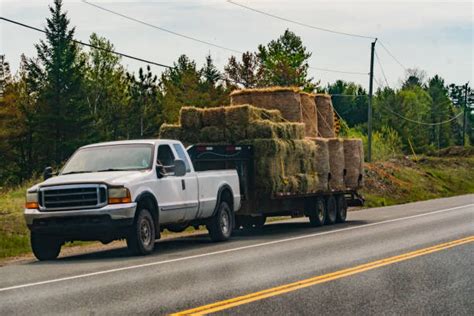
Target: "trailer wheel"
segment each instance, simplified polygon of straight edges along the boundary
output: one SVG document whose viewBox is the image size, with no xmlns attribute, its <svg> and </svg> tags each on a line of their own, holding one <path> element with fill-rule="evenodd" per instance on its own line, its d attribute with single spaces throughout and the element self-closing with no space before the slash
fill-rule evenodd
<svg viewBox="0 0 474 316">
<path fill-rule="evenodd" d="M 47 235 L 35 233 L 32 232 L 30 236 L 32 250 L 36 258 L 41 261 L 48 260 L 53 260 L 57 258 L 59 254 L 61 249 L 62 243 L 59 239 Z"/>
<path fill-rule="evenodd" d="M 212 241 L 224 241 L 229 239 L 232 233 L 233 225 L 233 216 L 232 211 L 226 201 L 222 201 L 219 206 L 216 215 L 210 219 L 210 222 L 206 226 L 209 232 L 209 235 Z"/>
<path fill-rule="evenodd" d="M 335 197 L 332 195 L 330 195 L 326 200 L 326 210 L 327 214 L 325 224 L 331 225 L 335 223 L 337 218 L 337 205 Z"/>
<path fill-rule="evenodd" d="M 337 216 L 336 220 L 338 223 L 342 223 L 346 221 L 347 211 L 347 202 L 344 195 L 342 193 L 341 195 L 337 195 L 336 199 L 337 205 Z"/>
<path fill-rule="evenodd" d="M 310 216 L 309 214 L 310 225 L 314 227 L 318 227 L 324 225 L 326 218 L 326 212 L 324 202 L 321 198 L 317 198 L 316 201 L 314 208 L 311 212 Z"/>
<path fill-rule="evenodd" d="M 155 240 L 156 238 L 154 221 L 152 216 L 149 210 L 145 207 L 138 208 L 138 214 L 130 231 L 126 239 L 127 246 L 131 253 L 135 255 L 146 255 L 152 253 L 154 249 Z"/>
</svg>

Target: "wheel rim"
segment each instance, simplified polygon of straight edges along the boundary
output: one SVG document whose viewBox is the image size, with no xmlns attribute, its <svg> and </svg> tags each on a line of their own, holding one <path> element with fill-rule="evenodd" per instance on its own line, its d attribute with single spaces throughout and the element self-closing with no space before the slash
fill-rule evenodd
<svg viewBox="0 0 474 316">
<path fill-rule="evenodd" d="M 229 232 L 230 228 L 230 218 L 228 213 L 225 209 L 221 214 L 222 214 L 220 218 L 220 225 L 222 233 L 226 235 Z"/>
<path fill-rule="evenodd" d="M 324 207 L 322 207 L 321 203 L 318 203 L 318 207 L 317 211 L 318 211 L 317 215 L 320 222 L 323 222 L 324 220 Z"/>
<path fill-rule="evenodd" d="M 140 237 L 143 244 L 144 245 L 148 246 L 152 241 L 152 232 L 151 223 L 146 218 L 142 220 L 140 224 Z"/>
</svg>

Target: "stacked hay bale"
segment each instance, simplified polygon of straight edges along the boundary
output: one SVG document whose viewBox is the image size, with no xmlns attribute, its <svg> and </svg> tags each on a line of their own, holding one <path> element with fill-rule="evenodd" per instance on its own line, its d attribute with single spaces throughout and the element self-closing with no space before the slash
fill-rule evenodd
<svg viewBox="0 0 474 316">
<path fill-rule="evenodd" d="M 302 92 L 300 92 L 301 98 L 302 118 L 305 125 L 306 137 L 318 137 L 318 129 L 317 112 L 315 100 L 315 95 Z"/>
<path fill-rule="evenodd" d="M 316 144 L 316 148 L 315 155 L 313 159 L 314 167 L 318 175 L 318 186 L 317 192 L 325 192 L 329 190 L 328 184 L 330 172 L 329 155 L 328 139 L 318 137 L 316 138 L 308 138 Z"/>
<path fill-rule="evenodd" d="M 318 134 L 320 137 L 329 138 L 335 137 L 334 124 L 334 111 L 330 95 L 324 94 L 316 94 L 315 97 L 317 112 L 318 130 Z"/>
<path fill-rule="evenodd" d="M 345 186 L 350 189 L 357 189 L 362 186 L 363 174 L 363 166 L 364 158 L 362 139 L 343 139 L 344 157 L 346 173 L 345 180 Z"/>
<path fill-rule="evenodd" d="M 329 163 L 330 168 L 330 172 L 329 189 L 338 191 L 345 189 L 344 180 L 345 171 L 344 148 L 344 144 L 342 139 L 338 138 L 329 138 L 328 141 Z"/>
</svg>

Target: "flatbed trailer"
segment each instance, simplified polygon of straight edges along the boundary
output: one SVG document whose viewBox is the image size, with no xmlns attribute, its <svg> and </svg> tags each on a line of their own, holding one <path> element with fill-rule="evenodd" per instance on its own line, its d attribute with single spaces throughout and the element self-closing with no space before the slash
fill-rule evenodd
<svg viewBox="0 0 474 316">
<path fill-rule="evenodd" d="M 300 217 L 305 216 L 309 217 L 311 225 L 317 226 L 345 221 L 348 206 L 363 206 L 364 200 L 356 190 L 345 190 L 341 191 L 331 190 L 300 194 L 277 192 L 268 196 L 257 196 L 256 184 L 258 180 L 256 176 L 254 151 L 252 145 L 198 144 L 187 148 L 188 153 L 197 171 L 228 169 L 234 169 L 238 172 L 241 197 L 241 208 L 236 214 L 236 226 L 246 228 L 263 226 L 267 217 L 284 216 Z"/>
</svg>

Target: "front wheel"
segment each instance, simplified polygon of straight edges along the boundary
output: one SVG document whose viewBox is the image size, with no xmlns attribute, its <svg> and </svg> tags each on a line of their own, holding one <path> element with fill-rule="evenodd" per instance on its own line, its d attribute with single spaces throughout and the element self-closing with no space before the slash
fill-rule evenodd
<svg viewBox="0 0 474 316">
<path fill-rule="evenodd" d="M 42 234 L 34 233 L 32 232 L 30 236 L 31 241 L 31 245 L 33 253 L 37 259 L 41 261 L 48 260 L 53 260 L 57 258 L 61 250 L 62 242 L 58 239 L 54 237 Z"/>
<path fill-rule="evenodd" d="M 146 255 L 152 253 L 154 249 L 155 239 L 156 238 L 154 221 L 152 216 L 149 210 L 145 208 L 141 208 L 138 210 L 138 214 L 130 231 L 126 239 L 127 241 L 127 246 L 131 253 L 135 255 Z"/>
<path fill-rule="evenodd" d="M 231 208 L 229 206 L 226 201 L 222 201 L 219 206 L 217 212 L 214 217 L 212 217 L 206 227 L 208 229 L 211 240 L 216 241 L 224 241 L 229 239 L 232 232 L 234 219 Z"/>
</svg>

